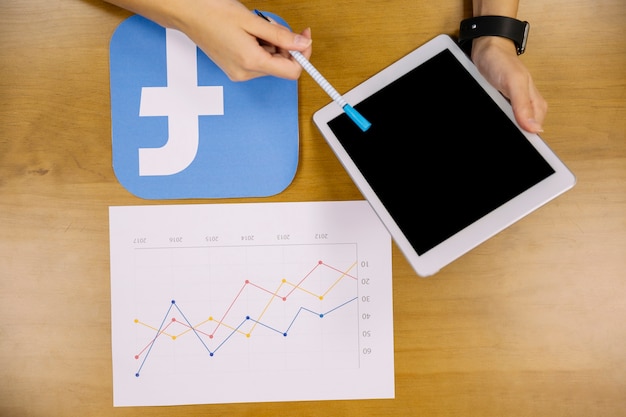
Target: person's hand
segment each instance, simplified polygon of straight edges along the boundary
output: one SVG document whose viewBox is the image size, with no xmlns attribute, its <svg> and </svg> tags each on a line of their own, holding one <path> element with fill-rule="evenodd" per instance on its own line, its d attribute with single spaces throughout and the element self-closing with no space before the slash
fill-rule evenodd
<svg viewBox="0 0 626 417">
<path fill-rule="evenodd" d="M 538 91 L 528 70 L 517 55 L 514 44 L 509 39 L 498 37 L 481 37 L 473 40 L 472 51 L 472 59 L 483 76 L 510 101 L 517 121 L 522 128 L 533 133 L 543 132 L 542 126 L 547 110 L 547 103 Z"/>
<path fill-rule="evenodd" d="M 178 13 L 180 17 L 175 27 L 182 31 L 234 81 L 243 81 L 266 75 L 270 75 L 287 79 L 298 79 L 303 69 L 289 54 L 288 50 L 298 50 L 308 59 L 312 53 L 310 29 L 306 29 L 300 34 L 295 34 L 282 25 L 271 23 L 258 16 L 236 0 L 200 0 L 186 4 L 183 11 Z"/>
</svg>

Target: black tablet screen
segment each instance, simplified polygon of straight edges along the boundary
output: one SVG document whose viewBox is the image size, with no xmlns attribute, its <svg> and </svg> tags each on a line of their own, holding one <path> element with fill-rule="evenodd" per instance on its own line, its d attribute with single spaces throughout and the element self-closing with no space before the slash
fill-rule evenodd
<svg viewBox="0 0 626 417">
<path fill-rule="evenodd" d="M 344 113 L 330 122 L 329 126 L 416 251 L 421 255 L 555 172 L 499 107 L 449 51 L 445 50 L 355 106 L 358 111 L 372 123 L 371 129 L 363 133 Z"/>
</svg>

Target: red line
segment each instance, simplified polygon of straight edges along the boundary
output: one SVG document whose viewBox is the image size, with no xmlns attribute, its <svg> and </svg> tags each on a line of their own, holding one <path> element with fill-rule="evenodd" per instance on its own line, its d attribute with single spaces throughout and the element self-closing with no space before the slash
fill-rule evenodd
<svg viewBox="0 0 626 417">
<path fill-rule="evenodd" d="M 254 282 L 248 282 L 248 284 L 254 286 L 254 287 L 259 289 L 272 295 L 273 296 L 280 298 L 283 298 L 279 296 L 276 293 L 269 290 L 258 285 L 253 283 Z"/>
<path fill-rule="evenodd" d="M 345 276 L 351 278 L 355 280 L 359 279 L 358 278 L 349 274 L 345 271 L 340 270 L 336 268 L 326 264 L 323 265 L 333 270 L 341 273 Z"/>
<path fill-rule="evenodd" d="M 217 326 L 215 328 L 211 334 L 212 337 L 217 331 L 221 324 L 224 320 L 229 312 L 232 308 L 235 303 L 242 293 L 244 289 L 249 282 L 250 281 L 246 280 L 241 288 L 222 317 L 219 321 Z"/>
<path fill-rule="evenodd" d="M 191 326 L 188 324 L 177 320 L 176 322 L 181 325 L 190 329 L 192 329 L 197 332 L 210 337 L 211 335 L 198 329 L 197 327 Z"/>
<path fill-rule="evenodd" d="M 139 357 L 152 345 L 154 344 L 157 338 L 163 334 L 164 334 L 167 329 L 172 323 L 171 319 L 166 326 L 162 328 L 152 340 L 135 356 Z"/>
<path fill-rule="evenodd" d="M 285 298 L 289 297 L 307 278 L 322 264 L 322 261 L 319 261 L 300 281 L 287 295 Z"/>
<path fill-rule="evenodd" d="M 193 329 L 201 334 L 206 335 L 212 338 L 220 327 L 224 323 L 227 316 L 235 304 L 242 294 L 247 285 L 251 285 L 256 288 L 270 294 L 274 297 L 280 298 L 285 300 L 294 292 L 301 287 L 305 280 L 307 280 L 320 265 L 323 265 L 337 272 L 342 274 L 342 276 L 351 278 L 357 280 L 355 276 L 350 275 L 346 272 L 326 264 L 319 260 L 312 269 L 291 289 L 286 296 L 282 297 L 277 294 L 278 289 L 274 292 L 246 280 L 232 301 L 220 320 L 215 322 L 218 323 L 211 333 L 207 333 L 199 330 L 197 328 L 185 323 L 176 320 L 176 322 L 190 329 Z M 166 329 L 174 322 L 170 321 L 140 352 L 137 356 L 141 355 L 155 342 L 158 337 L 165 333 Z"/>
</svg>

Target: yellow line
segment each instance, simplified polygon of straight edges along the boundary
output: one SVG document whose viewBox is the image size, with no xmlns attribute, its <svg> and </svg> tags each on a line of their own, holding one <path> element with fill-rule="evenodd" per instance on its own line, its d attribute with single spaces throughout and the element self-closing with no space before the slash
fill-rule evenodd
<svg viewBox="0 0 626 417">
<path fill-rule="evenodd" d="M 156 332 L 159 332 L 159 334 L 162 334 L 171 338 L 175 336 L 171 334 L 169 334 L 163 331 L 158 331 L 160 330 L 156 328 L 149 325 L 138 320 L 135 320 L 135 324 L 139 324 L 152 330 Z"/>
<path fill-rule="evenodd" d="M 265 307 L 259 316 L 255 321 L 250 330 L 248 334 L 252 334 L 258 323 L 266 312 L 273 301 L 277 298 L 280 298 L 277 295 L 283 285 L 286 281 L 287 280 L 283 279 L 274 293 L 273 293 Z"/>
<path fill-rule="evenodd" d="M 324 296 L 330 292 L 348 273 L 349 272 L 355 267 L 357 263 L 355 262 L 356 263 L 352 264 L 348 270 L 342 273 L 342 275 L 337 279 L 323 295 Z"/>
</svg>

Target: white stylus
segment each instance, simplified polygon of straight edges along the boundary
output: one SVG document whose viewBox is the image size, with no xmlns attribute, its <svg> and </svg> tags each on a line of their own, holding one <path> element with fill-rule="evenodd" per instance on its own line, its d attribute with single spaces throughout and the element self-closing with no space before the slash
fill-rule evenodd
<svg viewBox="0 0 626 417">
<path fill-rule="evenodd" d="M 363 132 L 370 128 L 371 123 L 366 119 L 343 98 L 338 92 L 307 59 L 303 54 L 298 51 L 290 51 L 289 52 L 294 58 L 303 68 L 318 84 L 343 110 L 350 118 Z M 270 22 L 272 21 L 255 9 L 255 13 L 259 16 Z"/>
</svg>

